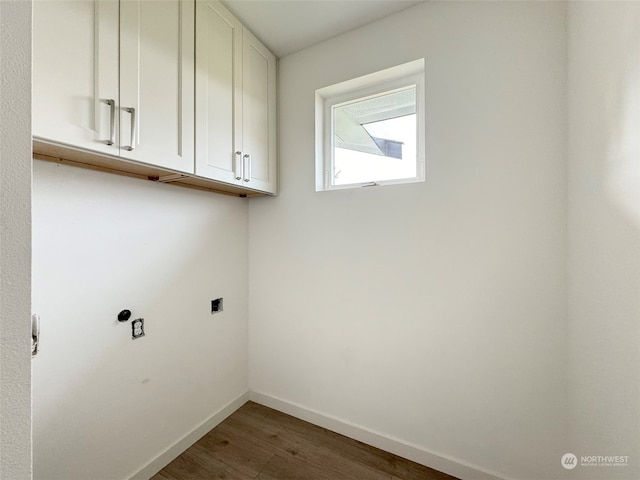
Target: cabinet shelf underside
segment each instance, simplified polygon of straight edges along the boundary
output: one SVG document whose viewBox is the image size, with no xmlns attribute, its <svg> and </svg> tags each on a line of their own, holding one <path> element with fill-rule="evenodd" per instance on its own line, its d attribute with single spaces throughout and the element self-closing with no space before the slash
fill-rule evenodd
<svg viewBox="0 0 640 480">
<path fill-rule="evenodd" d="M 34 137 L 33 144 L 33 158 L 83 168 L 135 178 L 143 180 L 164 183 L 168 183 L 172 185 L 240 197 L 252 197 L 265 196 L 266 194 L 185 173 L 129 161 L 76 148 L 47 142 Z"/>
</svg>

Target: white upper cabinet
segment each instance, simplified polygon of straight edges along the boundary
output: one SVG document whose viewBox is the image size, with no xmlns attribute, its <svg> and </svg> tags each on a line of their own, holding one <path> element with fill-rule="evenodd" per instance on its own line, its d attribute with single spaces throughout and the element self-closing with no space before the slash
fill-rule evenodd
<svg viewBox="0 0 640 480">
<path fill-rule="evenodd" d="M 37 0 L 34 4 L 34 64 L 33 133 L 35 137 L 192 174 L 194 170 L 194 127 L 193 123 L 194 99 L 194 2 L 189 0 L 105 0 L 83 1 Z"/>
<path fill-rule="evenodd" d="M 194 167 L 194 1 L 156 0 L 121 0 L 120 5 L 120 155 L 125 158 L 191 173 Z"/>
<path fill-rule="evenodd" d="M 242 184 L 242 112 L 240 107 L 242 103 L 242 24 L 217 2 L 205 1 L 197 1 L 196 7 L 196 175 L 236 184 Z"/>
<path fill-rule="evenodd" d="M 213 0 L 198 0 L 196 10 L 196 175 L 221 181 L 268 193 L 276 193 L 277 186 L 276 157 L 276 59 L 220 2 Z"/>
<path fill-rule="evenodd" d="M 277 192 L 276 149 L 276 59 L 218 0 L 36 0 L 34 4 L 33 75 L 33 122 L 34 152 L 44 158 L 66 160 L 74 164 L 204 189 L 248 196 Z"/>
<path fill-rule="evenodd" d="M 242 104 L 243 138 L 242 144 L 245 161 L 244 180 L 249 187 L 266 192 L 275 193 L 277 185 L 276 169 L 276 58 L 245 28 L 243 38 L 243 95 Z"/>
<path fill-rule="evenodd" d="M 33 135 L 40 138 L 110 154 L 117 154 L 118 144 L 117 106 L 118 98 L 118 26 L 119 6 L 117 1 L 65 1 L 39 0 L 34 2 L 33 25 Z"/>
</svg>

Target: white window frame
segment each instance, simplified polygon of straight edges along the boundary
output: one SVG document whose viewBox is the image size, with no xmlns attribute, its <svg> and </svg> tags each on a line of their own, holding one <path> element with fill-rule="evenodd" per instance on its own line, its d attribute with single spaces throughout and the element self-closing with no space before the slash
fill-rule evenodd
<svg viewBox="0 0 640 480">
<path fill-rule="evenodd" d="M 326 191 L 385 185 L 425 182 L 425 124 L 424 59 L 418 60 L 333 85 L 316 90 L 315 118 L 316 164 L 316 191 Z M 345 104 L 408 88 L 415 85 L 416 92 L 416 173 L 415 177 L 337 185 L 332 183 L 332 174 L 334 167 L 334 141 L 333 108 Z"/>
</svg>

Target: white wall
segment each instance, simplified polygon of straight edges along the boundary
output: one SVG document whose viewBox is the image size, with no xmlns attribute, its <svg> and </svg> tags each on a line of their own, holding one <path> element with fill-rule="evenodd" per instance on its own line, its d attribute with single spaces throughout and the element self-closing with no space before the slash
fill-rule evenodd
<svg viewBox="0 0 640 480">
<path fill-rule="evenodd" d="M 31 260 L 31 87 L 31 3 L 23 1 L 0 1 L 0 479 L 13 480 L 26 480 L 31 478 L 31 390 L 30 386 L 31 350 L 30 302 L 31 292 L 30 264 Z"/>
<path fill-rule="evenodd" d="M 42 351 L 33 363 L 34 478 L 45 480 L 125 479 L 131 476 L 173 444 L 247 391 L 247 200 L 137 180 L 35 160 L 33 203 L 33 308 L 42 318 Z M 131 339 L 131 322 L 122 325 L 115 319 L 119 311 L 126 308 L 145 320 L 146 337 Z M 210 300 L 224 297 L 224 312 L 210 315 Z"/>
<path fill-rule="evenodd" d="M 630 455 L 628 467 L 584 467 L 573 473 L 581 478 L 635 479 L 640 477 L 640 293 L 640 2 L 572 2 L 569 8 L 569 78 L 568 89 L 569 111 L 569 283 L 570 369 L 572 432 L 571 447 L 576 455 Z"/>
<path fill-rule="evenodd" d="M 252 199 L 250 206 L 250 388 L 258 393 L 326 415 L 505 478 L 550 479 L 564 475 L 559 459 L 566 448 L 567 417 L 566 364 L 566 5 L 558 2 L 428 2 L 280 60 L 280 197 Z M 318 193 L 314 192 L 314 90 L 324 86 L 422 57 L 426 61 L 427 121 L 427 183 Z"/>
</svg>

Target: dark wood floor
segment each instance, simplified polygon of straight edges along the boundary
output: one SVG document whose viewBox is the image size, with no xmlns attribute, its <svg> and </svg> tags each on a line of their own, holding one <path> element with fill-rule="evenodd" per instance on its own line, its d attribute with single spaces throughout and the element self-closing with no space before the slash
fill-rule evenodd
<svg viewBox="0 0 640 480">
<path fill-rule="evenodd" d="M 157 474 L 150 480 L 211 480 L 215 479 L 238 480 L 455 480 L 455 478 L 287 415 L 252 402 L 248 402 Z"/>
</svg>

